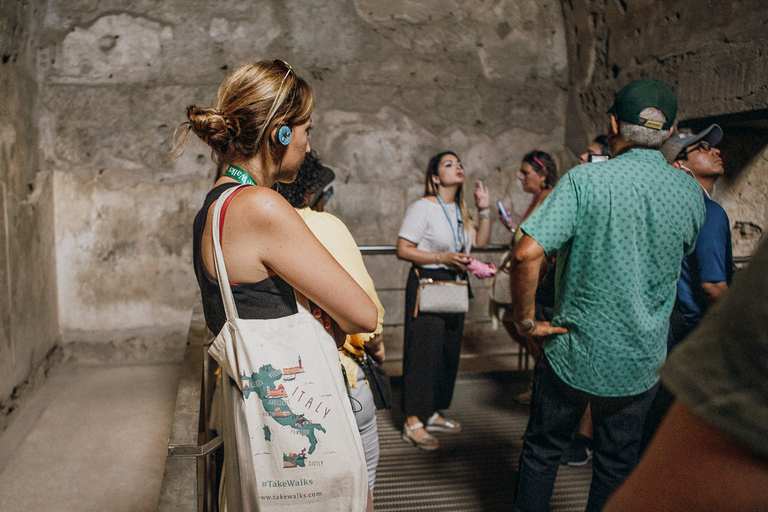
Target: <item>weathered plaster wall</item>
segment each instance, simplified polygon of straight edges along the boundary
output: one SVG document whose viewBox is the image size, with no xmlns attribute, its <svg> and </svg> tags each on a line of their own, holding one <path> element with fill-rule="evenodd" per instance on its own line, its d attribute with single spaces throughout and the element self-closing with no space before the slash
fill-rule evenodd
<svg viewBox="0 0 768 512">
<path fill-rule="evenodd" d="M 677 94 L 680 107 L 677 119 L 681 122 L 768 108 L 768 4 L 763 0 L 724 1 L 720 0 L 674 0 L 662 2 L 655 0 L 562 0 L 569 65 L 569 94 L 565 144 L 575 153 L 579 153 L 591 137 L 605 131 L 605 110 L 611 105 L 614 93 L 631 80 L 642 77 L 658 78 L 669 84 Z M 721 202 L 732 220 L 735 255 L 748 255 L 754 246 L 755 230 L 739 228 L 744 225 L 756 226 L 762 233 L 767 229 L 766 202 L 768 195 L 768 165 L 763 154 L 752 159 L 744 168 L 734 169 L 735 161 L 724 158 L 727 172 L 734 173 L 720 182 L 715 198 Z M 731 144 L 727 128 L 722 145 Z"/>
<path fill-rule="evenodd" d="M 23 387 L 27 386 L 56 342 L 58 331 L 53 219 L 53 182 L 51 172 L 40 172 L 39 141 L 36 119 L 38 108 L 38 86 L 35 64 L 35 42 L 38 32 L 35 20 L 42 10 L 42 2 L 0 2 L 0 432 L 4 428 Z"/>
<path fill-rule="evenodd" d="M 719 181 L 712 198 L 722 204 L 728 213 L 732 228 L 733 256 L 743 257 L 751 255 L 756 248 L 760 239 L 768 229 L 768 139 L 763 139 L 764 147 L 736 176 Z"/>
<path fill-rule="evenodd" d="M 266 58 L 285 58 L 313 85 L 317 102 L 311 144 L 337 173 L 336 193 L 328 209 L 345 220 L 360 244 L 393 244 L 406 206 L 422 194 L 424 166 L 433 152 L 448 148 L 461 155 L 471 180 L 481 178 L 519 216 L 529 202 L 514 176 L 521 156 L 534 147 L 554 152 L 564 172 L 592 136 L 604 131 L 604 113 L 615 91 L 634 77 L 655 76 L 669 82 L 679 94 L 683 121 L 768 107 L 767 6 L 763 0 L 626 1 L 620 0 L 389 0 L 284 0 L 196 2 L 185 0 L 27 0 L 0 2 L 0 397 L 5 397 L 37 371 L 56 340 L 110 343 L 121 355 L 138 350 L 154 356 L 152 339 L 165 346 L 181 339 L 198 292 L 191 269 L 190 222 L 212 180 L 213 168 L 207 149 L 194 140 L 181 160 L 168 161 L 172 134 L 188 104 L 213 105 L 217 86 L 239 63 Z M 736 254 L 750 252 L 754 238 L 768 227 L 768 159 L 764 149 L 720 185 L 717 194 L 732 218 Z M 366 257 L 388 311 L 387 323 L 400 322 L 405 265 L 386 255 Z M 506 242 L 509 236 L 495 221 L 491 241 Z M 484 315 L 481 284 L 473 315 Z"/>
<path fill-rule="evenodd" d="M 457 1 L 297 0 L 193 2 L 177 0 L 124 2 L 105 0 L 50 0 L 47 4 L 38 70 L 41 78 L 40 117 L 43 166 L 55 174 L 56 250 L 61 329 L 65 340 L 118 338 L 148 327 L 172 330 L 186 325 L 197 294 L 191 263 L 190 222 L 212 180 L 213 167 L 207 149 L 193 144 L 182 159 L 170 163 L 167 158 L 172 133 L 188 104 L 213 105 L 217 86 L 236 66 L 250 60 L 284 58 L 312 84 L 317 98 L 311 144 L 337 173 L 336 190 L 328 209 L 344 219 L 360 244 L 393 244 L 407 205 L 422 194 L 424 169 L 431 154 L 448 147 L 461 155 L 471 179 L 483 178 L 495 194 L 521 214 L 530 198 L 520 190 L 515 171 L 524 152 L 540 147 L 562 157 L 566 103 L 567 65 L 561 5 L 553 0 L 479 0 Z M 399 264 L 392 257 L 375 272 L 386 279 Z M 504 243 L 509 237 L 496 222 L 493 240 Z M 398 322 L 403 312 L 396 307 L 390 313 Z M 398 288 L 404 283 L 396 269 Z"/>
</svg>

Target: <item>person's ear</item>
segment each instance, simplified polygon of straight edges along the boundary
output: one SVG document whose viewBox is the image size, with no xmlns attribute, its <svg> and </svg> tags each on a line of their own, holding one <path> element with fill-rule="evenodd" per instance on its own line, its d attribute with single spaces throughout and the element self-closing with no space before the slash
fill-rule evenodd
<svg viewBox="0 0 768 512">
<path fill-rule="evenodd" d="M 278 143 L 278 126 L 275 126 L 270 130 L 269 135 L 272 146 L 279 149 L 280 148 L 285 147 Z"/>
<path fill-rule="evenodd" d="M 665 138 L 665 140 L 670 138 L 674 132 L 675 128 L 674 125 L 670 127 L 669 132 Z"/>
<path fill-rule="evenodd" d="M 676 168 L 680 170 L 682 170 L 682 165 L 680 161 L 679 160 L 675 160 L 671 165 Z"/>
<path fill-rule="evenodd" d="M 618 121 L 615 116 L 611 113 L 610 118 L 609 135 L 613 135 L 614 136 L 619 134 L 619 125 Z"/>
</svg>

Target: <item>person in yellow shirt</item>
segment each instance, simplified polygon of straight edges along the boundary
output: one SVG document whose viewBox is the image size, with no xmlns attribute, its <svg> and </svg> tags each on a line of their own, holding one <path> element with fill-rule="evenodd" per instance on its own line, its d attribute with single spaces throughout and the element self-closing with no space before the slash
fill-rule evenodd
<svg viewBox="0 0 768 512">
<path fill-rule="evenodd" d="M 336 175 L 330 168 L 323 166 L 316 153 L 312 151 L 306 157 L 293 183 L 280 185 L 280 193 L 295 208 L 310 230 L 320 242 L 368 295 L 378 309 L 377 329 L 371 333 L 348 335 L 339 353 L 341 363 L 344 368 L 350 388 L 350 395 L 355 401 L 355 415 L 363 444 L 368 472 L 369 488 L 373 491 L 379 455 L 379 447 L 376 420 L 376 409 L 370 387 L 365 379 L 363 371 L 349 354 L 362 358 L 365 353 L 380 363 L 384 362 L 385 352 L 382 337 L 384 309 L 376 293 L 373 281 L 367 271 L 360 250 L 348 229 L 340 219 L 323 211 L 326 202 L 332 194 L 333 189 L 331 184 Z"/>
</svg>

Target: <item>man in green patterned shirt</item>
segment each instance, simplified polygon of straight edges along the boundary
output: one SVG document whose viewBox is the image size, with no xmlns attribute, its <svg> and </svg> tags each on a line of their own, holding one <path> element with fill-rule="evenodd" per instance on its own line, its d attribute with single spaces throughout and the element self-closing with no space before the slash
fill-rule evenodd
<svg viewBox="0 0 768 512">
<path fill-rule="evenodd" d="M 678 101 L 666 85 L 650 78 L 629 83 L 617 94 L 610 115 L 609 137 L 612 160 L 579 166 L 565 174 L 542 205 L 521 227 L 525 236 L 515 249 L 511 271 L 514 319 L 520 334 L 544 342 L 543 353 L 535 368 L 530 421 L 524 437 L 514 511 L 547 511 L 561 456 L 587 404 L 591 403 L 594 432 L 593 478 L 586 510 L 598 512 L 636 464 L 644 417 L 658 386 L 657 370 L 665 359 L 667 330 L 683 256 L 692 251 L 706 212 L 699 186 L 693 178 L 672 168 L 657 149 L 672 134 Z M 557 251 L 555 316 L 551 324 L 534 321 L 534 299 L 541 257 Z"/>
</svg>

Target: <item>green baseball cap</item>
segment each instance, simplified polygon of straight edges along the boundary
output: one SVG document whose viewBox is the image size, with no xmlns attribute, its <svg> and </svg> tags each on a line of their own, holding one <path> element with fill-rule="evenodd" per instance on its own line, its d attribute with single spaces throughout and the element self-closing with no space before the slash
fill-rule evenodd
<svg viewBox="0 0 768 512">
<path fill-rule="evenodd" d="M 644 78 L 628 83 L 615 97 L 614 103 L 607 113 L 612 114 L 622 121 L 659 130 L 668 130 L 673 124 L 676 118 L 678 106 L 676 97 L 672 90 L 664 83 L 655 79 Z M 667 119 L 665 123 L 645 119 L 640 116 L 640 112 L 650 106 L 663 112 Z"/>
</svg>

